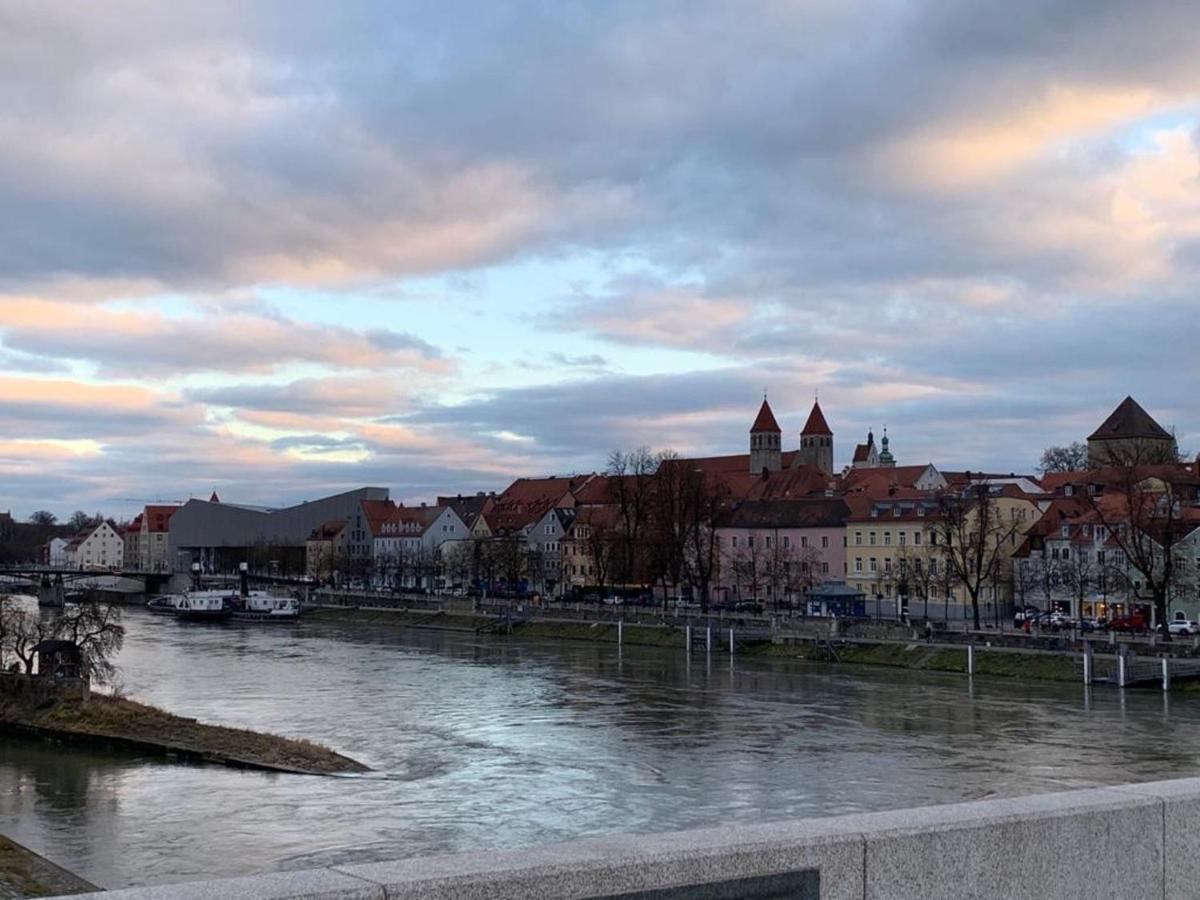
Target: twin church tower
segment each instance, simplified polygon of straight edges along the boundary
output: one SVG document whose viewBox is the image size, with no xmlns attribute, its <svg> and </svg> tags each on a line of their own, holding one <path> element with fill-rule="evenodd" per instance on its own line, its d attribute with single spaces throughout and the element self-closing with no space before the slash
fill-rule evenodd
<svg viewBox="0 0 1200 900">
<path fill-rule="evenodd" d="M 765 397 L 750 431 L 749 471 L 753 474 L 780 471 L 784 468 L 784 454 L 781 446 L 782 432 Z M 800 449 L 791 455 L 790 468 L 812 466 L 826 475 L 833 475 L 833 435 L 818 402 L 814 401 L 810 414 L 801 432 Z M 889 442 L 885 428 L 880 447 L 876 448 L 873 432 L 868 432 L 867 442 L 856 445 L 850 468 L 887 468 L 896 466 L 895 460 L 889 449 Z"/>
<path fill-rule="evenodd" d="M 765 471 L 780 471 L 783 466 L 783 455 L 781 446 L 782 432 L 765 397 L 750 431 L 750 472 L 757 474 Z M 826 421 L 818 402 L 814 401 L 813 407 L 801 433 L 801 447 L 790 462 L 793 468 L 810 464 L 829 476 L 833 474 L 833 434 Z"/>
</svg>

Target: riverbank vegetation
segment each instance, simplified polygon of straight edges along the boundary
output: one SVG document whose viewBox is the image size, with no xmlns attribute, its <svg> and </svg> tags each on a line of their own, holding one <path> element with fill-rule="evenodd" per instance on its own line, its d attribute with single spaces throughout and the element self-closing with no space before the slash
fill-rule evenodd
<svg viewBox="0 0 1200 900">
<path fill-rule="evenodd" d="M 932 646 L 919 642 L 878 641 L 842 642 L 816 640 L 775 643 L 769 641 L 739 642 L 738 655 L 763 658 L 801 659 L 815 662 L 881 666 L 943 672 L 966 673 L 965 647 Z M 313 619 L 332 623 L 376 627 L 413 627 L 459 631 L 493 630 L 498 634 L 497 617 L 480 615 L 447 615 L 427 611 L 370 609 L 324 609 L 315 614 Z M 976 671 L 977 675 L 1048 681 L 1077 681 L 1072 654 L 1055 652 L 1023 653 L 976 647 Z M 616 643 L 618 631 L 616 623 L 531 618 L 514 622 L 508 634 L 527 638 Z M 625 623 L 622 638 L 624 644 L 684 649 L 686 636 L 682 626 Z M 725 632 L 714 641 L 717 652 L 725 652 Z"/>
<path fill-rule="evenodd" d="M 73 697 L 35 704 L 10 696 L 0 695 L 0 730 L 60 741 L 105 745 L 193 761 L 304 774 L 360 773 L 368 770 L 365 765 L 312 742 L 203 723 L 121 697 L 94 694 L 84 699 Z"/>
</svg>

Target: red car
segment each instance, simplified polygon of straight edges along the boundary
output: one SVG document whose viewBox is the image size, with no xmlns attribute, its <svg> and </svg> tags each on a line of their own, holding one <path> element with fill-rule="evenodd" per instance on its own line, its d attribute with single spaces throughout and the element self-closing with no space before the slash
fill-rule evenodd
<svg viewBox="0 0 1200 900">
<path fill-rule="evenodd" d="M 1149 623 L 1145 616 L 1136 612 L 1128 615 L 1120 616 L 1113 618 L 1109 623 L 1109 630 L 1122 632 L 1145 633 L 1149 632 Z"/>
</svg>

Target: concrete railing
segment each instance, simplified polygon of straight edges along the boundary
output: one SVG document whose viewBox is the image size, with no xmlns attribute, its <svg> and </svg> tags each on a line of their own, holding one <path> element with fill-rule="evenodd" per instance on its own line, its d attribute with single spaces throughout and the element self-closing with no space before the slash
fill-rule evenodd
<svg viewBox="0 0 1200 900">
<path fill-rule="evenodd" d="M 621 836 L 515 850 L 362 864 L 84 895 L 99 900 L 210 900 L 214 898 L 305 898 L 311 900 L 494 898 L 675 898 L 775 897 L 870 900 L 1087 898 L 1175 900 L 1200 895 L 1200 778 L 886 812 L 701 830 L 643 837 Z"/>
</svg>

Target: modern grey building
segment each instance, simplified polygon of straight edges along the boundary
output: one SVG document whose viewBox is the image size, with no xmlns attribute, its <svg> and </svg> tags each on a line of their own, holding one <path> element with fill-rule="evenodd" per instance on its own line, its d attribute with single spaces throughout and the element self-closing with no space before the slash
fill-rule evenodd
<svg viewBox="0 0 1200 900">
<path fill-rule="evenodd" d="M 335 519 L 345 519 L 351 523 L 362 517 L 361 500 L 389 500 L 388 488 L 363 487 L 351 491 L 281 509 L 272 509 L 196 499 L 190 500 L 171 517 L 168 540 L 169 558 L 175 571 L 190 571 L 192 563 L 199 563 L 204 573 L 228 573 L 237 571 L 239 562 L 248 561 L 254 571 L 276 569 L 282 574 L 304 572 L 305 544 L 310 533 L 323 523 Z"/>
</svg>

